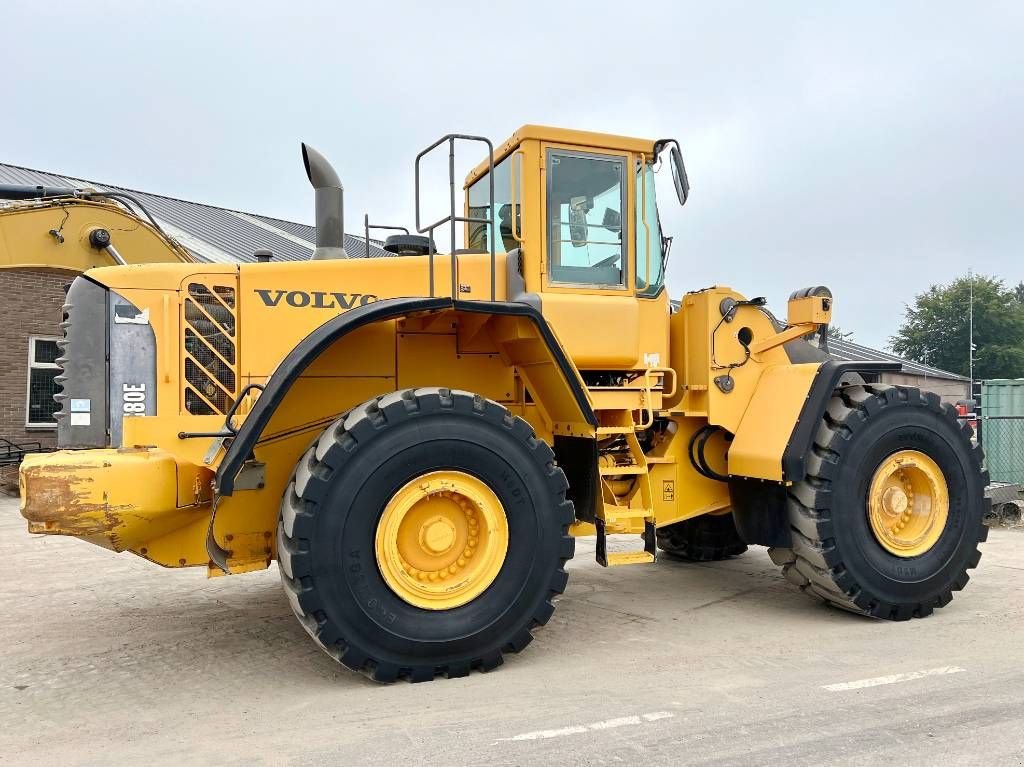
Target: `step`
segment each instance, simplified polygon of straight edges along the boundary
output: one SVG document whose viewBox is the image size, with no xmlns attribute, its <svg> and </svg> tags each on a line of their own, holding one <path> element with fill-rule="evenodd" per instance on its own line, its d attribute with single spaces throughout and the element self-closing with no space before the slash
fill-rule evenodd
<svg viewBox="0 0 1024 767">
<path fill-rule="evenodd" d="M 610 567 L 640 564 L 649 564 L 655 562 L 655 555 L 644 550 L 639 551 L 619 552 L 614 552 L 606 554 L 606 566 Z"/>
<path fill-rule="evenodd" d="M 604 518 L 607 522 L 629 519 L 641 519 L 653 517 L 653 512 L 649 509 L 638 509 L 610 504 L 604 504 L 603 510 Z"/>
<path fill-rule="evenodd" d="M 654 563 L 656 559 L 656 542 L 655 525 L 652 519 L 645 520 L 645 530 L 642 538 L 644 542 L 644 549 L 621 552 L 607 552 L 607 529 L 605 520 L 598 518 L 595 520 L 596 536 L 596 545 L 595 556 L 597 563 L 604 567 Z"/>
<path fill-rule="evenodd" d="M 597 435 L 630 434 L 635 432 L 635 426 L 601 426 L 597 428 Z"/>
</svg>

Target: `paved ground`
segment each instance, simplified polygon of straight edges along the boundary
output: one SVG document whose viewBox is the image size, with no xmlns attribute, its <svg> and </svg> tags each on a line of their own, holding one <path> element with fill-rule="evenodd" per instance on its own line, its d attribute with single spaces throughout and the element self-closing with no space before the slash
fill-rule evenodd
<svg viewBox="0 0 1024 767">
<path fill-rule="evenodd" d="M 380 686 L 338 668 L 310 642 L 289 611 L 275 571 L 207 581 L 201 571 L 164 571 L 129 555 L 116 555 L 75 540 L 27 536 L 13 500 L 0 500 L 0 714 L 0 762 L 12 764 L 288 764 L 768 764 L 991 765 L 1024 764 L 1024 532 L 994 529 L 973 582 L 951 605 L 927 620 L 898 624 L 870 621 L 827 608 L 789 590 L 760 548 L 732 562 L 697 567 L 663 560 L 656 565 L 606 570 L 593 564 L 590 544 L 580 544 L 566 595 L 531 647 L 496 672 L 429 684 Z"/>
</svg>

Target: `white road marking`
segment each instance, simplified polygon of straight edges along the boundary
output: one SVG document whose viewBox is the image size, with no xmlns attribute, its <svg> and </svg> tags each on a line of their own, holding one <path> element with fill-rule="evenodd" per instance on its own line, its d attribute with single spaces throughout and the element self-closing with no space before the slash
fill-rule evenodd
<svg viewBox="0 0 1024 767">
<path fill-rule="evenodd" d="M 825 690 L 836 692 L 873 687 L 883 685 L 906 682 L 926 677 L 953 674 L 965 671 L 961 666 L 944 666 L 931 669 L 897 674 L 827 685 L 822 686 Z"/>
<path fill-rule="evenodd" d="M 592 730 L 600 730 L 611 729 L 623 726 L 632 725 L 639 725 L 641 720 L 639 716 L 629 716 L 623 717 L 615 718 L 593 723 L 588 726 Z"/>
<path fill-rule="evenodd" d="M 554 738 L 583 733 L 587 732 L 587 728 L 583 726 L 573 726 L 556 729 L 536 731 L 520 734 L 510 738 L 502 738 L 498 741 L 524 741 Z"/>
<path fill-rule="evenodd" d="M 495 742 L 512 741 L 527 741 L 556 738 L 585 733 L 589 731 L 598 731 L 633 725 L 639 725 L 645 722 L 652 722 L 674 717 L 673 713 L 666 711 L 657 711 L 636 715 L 613 718 L 585 725 L 570 726 L 556 729 L 534 731 L 520 734 L 507 738 L 502 738 Z"/>
<path fill-rule="evenodd" d="M 642 715 L 642 718 L 647 721 L 655 721 L 668 718 L 672 718 L 675 714 L 665 711 L 658 711 L 645 714 Z"/>
</svg>

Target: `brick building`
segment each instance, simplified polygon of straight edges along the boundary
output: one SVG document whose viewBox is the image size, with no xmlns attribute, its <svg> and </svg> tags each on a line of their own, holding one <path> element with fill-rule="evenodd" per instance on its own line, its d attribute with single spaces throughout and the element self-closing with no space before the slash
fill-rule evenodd
<svg viewBox="0 0 1024 767">
<path fill-rule="evenodd" d="M 44 448 L 54 445 L 53 414 L 56 408 L 53 399 L 57 352 L 56 342 L 60 335 L 59 328 L 65 285 L 74 278 L 75 273 L 61 270 L 20 269 L 0 271 L 0 295 L 4 296 L 4 305 L 0 327 L 0 348 L 5 350 L 3 367 L 7 369 L 0 378 L 0 437 L 19 445 L 38 443 Z"/>
<path fill-rule="evenodd" d="M 51 450 L 56 444 L 54 389 L 55 365 L 65 287 L 77 274 L 62 268 L 4 268 L 0 270 L 0 351 L 0 470 L 11 463 L 4 458 L 13 451 L 8 444 Z M 63 187 L 90 187 L 97 190 L 127 192 L 142 202 L 163 229 L 202 262 L 251 262 L 255 250 L 269 249 L 277 260 L 308 260 L 315 246 L 315 229 L 311 226 L 167 197 L 0 163 L 0 184 Z M 377 241 L 346 235 L 346 248 L 350 255 L 377 257 L 386 255 Z"/>
</svg>

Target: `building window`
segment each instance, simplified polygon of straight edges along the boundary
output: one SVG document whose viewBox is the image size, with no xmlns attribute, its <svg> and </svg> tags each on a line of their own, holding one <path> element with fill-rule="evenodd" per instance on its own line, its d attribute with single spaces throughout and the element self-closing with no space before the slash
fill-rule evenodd
<svg viewBox="0 0 1024 767">
<path fill-rule="evenodd" d="M 59 366 L 55 363 L 59 356 L 58 339 L 42 337 L 30 336 L 29 343 L 28 376 L 26 414 L 26 426 L 30 427 L 53 428 L 56 424 L 55 413 L 59 408 L 53 397 L 57 390 L 55 379 L 59 372 Z"/>
</svg>

